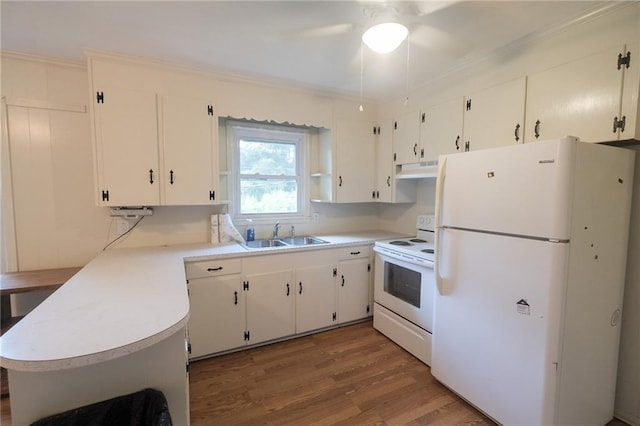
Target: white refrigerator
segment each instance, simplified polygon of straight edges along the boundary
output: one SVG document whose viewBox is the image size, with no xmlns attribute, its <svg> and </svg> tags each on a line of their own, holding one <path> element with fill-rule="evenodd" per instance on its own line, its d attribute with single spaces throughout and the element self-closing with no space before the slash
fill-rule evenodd
<svg viewBox="0 0 640 426">
<path fill-rule="evenodd" d="M 441 156 L 436 193 L 437 228 L 435 270 L 437 289 L 435 305 L 431 372 L 438 380 L 499 423 L 511 425 L 603 425 L 613 418 L 615 386 L 634 162 L 634 152 L 626 149 L 580 142 L 569 136 L 565 139 Z"/>
</svg>

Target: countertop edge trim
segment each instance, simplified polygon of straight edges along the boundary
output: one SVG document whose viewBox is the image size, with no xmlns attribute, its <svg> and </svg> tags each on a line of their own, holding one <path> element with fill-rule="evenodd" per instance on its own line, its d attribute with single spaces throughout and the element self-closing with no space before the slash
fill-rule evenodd
<svg viewBox="0 0 640 426">
<path fill-rule="evenodd" d="M 12 370 L 26 372 L 39 372 L 64 370 L 92 365 L 113 360 L 147 348 L 166 339 L 182 329 L 186 328 L 189 317 L 188 313 L 184 318 L 172 326 L 160 332 L 142 340 L 123 346 L 109 350 L 76 357 L 52 360 L 20 361 L 4 357 L 0 357 L 0 365 L 8 370 Z"/>
</svg>

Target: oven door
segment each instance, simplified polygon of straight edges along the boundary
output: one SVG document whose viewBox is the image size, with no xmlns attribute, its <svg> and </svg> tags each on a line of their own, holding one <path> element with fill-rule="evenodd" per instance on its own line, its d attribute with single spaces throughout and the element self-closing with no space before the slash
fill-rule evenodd
<svg viewBox="0 0 640 426">
<path fill-rule="evenodd" d="M 379 304 L 426 330 L 432 333 L 435 284 L 433 269 L 422 265 L 417 265 L 387 253 L 382 253 L 376 250 L 376 255 L 374 281 L 374 300 Z"/>
</svg>

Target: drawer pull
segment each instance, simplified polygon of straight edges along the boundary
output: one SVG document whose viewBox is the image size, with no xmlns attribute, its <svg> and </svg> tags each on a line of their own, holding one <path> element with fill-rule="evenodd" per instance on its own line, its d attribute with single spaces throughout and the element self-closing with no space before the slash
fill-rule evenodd
<svg viewBox="0 0 640 426">
<path fill-rule="evenodd" d="M 291 295 L 290 294 L 290 285 L 288 282 L 286 285 L 287 290 L 286 293 L 287 296 Z"/>
<path fill-rule="evenodd" d="M 238 303 L 238 295 L 237 291 L 234 291 L 234 305 L 237 305 Z"/>
<path fill-rule="evenodd" d="M 350 252 L 351 255 L 358 255 L 362 252 L 359 251 L 355 251 L 357 252 Z"/>
<path fill-rule="evenodd" d="M 221 265 L 220 267 L 214 268 L 208 268 L 207 271 L 210 272 L 214 272 L 223 270 L 223 268 Z"/>
</svg>

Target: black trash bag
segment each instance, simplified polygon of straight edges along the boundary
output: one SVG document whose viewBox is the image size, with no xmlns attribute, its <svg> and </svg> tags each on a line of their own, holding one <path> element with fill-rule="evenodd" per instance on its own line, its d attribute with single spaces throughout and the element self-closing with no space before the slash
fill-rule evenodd
<svg viewBox="0 0 640 426">
<path fill-rule="evenodd" d="M 32 423 L 32 426 L 153 426 L 173 426 L 167 402 L 162 392 L 154 389 L 146 389 L 141 391 L 78 408 L 44 418 Z"/>
</svg>

